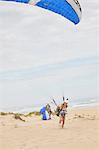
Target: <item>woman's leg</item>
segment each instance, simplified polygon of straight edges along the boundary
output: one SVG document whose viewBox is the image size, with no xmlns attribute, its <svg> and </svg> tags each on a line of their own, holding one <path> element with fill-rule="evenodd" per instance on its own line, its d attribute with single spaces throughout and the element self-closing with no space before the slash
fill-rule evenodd
<svg viewBox="0 0 99 150">
<path fill-rule="evenodd" d="M 63 116 L 62 121 L 62 129 L 64 127 L 65 121 L 65 116 Z"/>
<path fill-rule="evenodd" d="M 62 119 L 62 115 L 61 117 L 60 115 L 59 124 L 61 124 Z"/>
</svg>

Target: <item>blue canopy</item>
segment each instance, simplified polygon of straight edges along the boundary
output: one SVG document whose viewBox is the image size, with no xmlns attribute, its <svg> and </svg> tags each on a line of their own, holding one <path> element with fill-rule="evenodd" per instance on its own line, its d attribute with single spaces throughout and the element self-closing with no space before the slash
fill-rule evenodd
<svg viewBox="0 0 99 150">
<path fill-rule="evenodd" d="M 35 5 L 42 8 L 46 9 L 61 15 L 62 16 L 63 16 L 75 24 L 78 24 L 80 21 L 81 20 L 81 16 L 82 12 L 81 7 L 78 1 L 79 0 L 0 0 L 3 1 L 12 1 L 17 2 L 30 4 Z"/>
<path fill-rule="evenodd" d="M 49 118 L 48 112 L 46 111 L 46 107 L 42 107 L 40 110 L 40 112 L 42 116 L 42 120 L 48 120 Z"/>
</svg>

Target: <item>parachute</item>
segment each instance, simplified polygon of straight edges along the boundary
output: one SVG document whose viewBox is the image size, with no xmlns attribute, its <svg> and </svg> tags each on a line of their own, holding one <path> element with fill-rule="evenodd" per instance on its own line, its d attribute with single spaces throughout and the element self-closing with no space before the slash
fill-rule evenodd
<svg viewBox="0 0 99 150">
<path fill-rule="evenodd" d="M 62 16 L 63 16 L 75 24 L 78 24 L 80 22 L 82 13 L 81 7 L 78 1 L 79 0 L 0 0 L 3 1 L 12 1 L 16 2 L 25 3 L 38 6 L 39 7 L 46 9 L 61 15 Z"/>
<path fill-rule="evenodd" d="M 42 120 L 49 120 L 49 115 L 46 109 L 46 107 L 42 107 L 40 111 L 40 113 L 42 116 Z"/>
</svg>

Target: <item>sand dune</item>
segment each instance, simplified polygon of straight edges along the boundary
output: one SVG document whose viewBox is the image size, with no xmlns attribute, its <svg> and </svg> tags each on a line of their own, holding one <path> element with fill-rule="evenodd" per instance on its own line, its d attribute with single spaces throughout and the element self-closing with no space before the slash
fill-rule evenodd
<svg viewBox="0 0 99 150">
<path fill-rule="evenodd" d="M 0 116 L 0 150 L 98 150 L 99 146 L 99 111 L 98 107 L 93 107 L 95 108 L 89 107 L 91 108 L 77 108 L 69 110 L 68 109 L 68 114 L 66 118 L 66 121 L 64 129 L 61 128 L 58 123 L 59 119 L 58 117 L 54 116 L 52 116 L 52 120 L 46 121 L 42 121 L 40 116 L 25 117 L 21 117 L 26 121 L 24 122 L 18 119 L 15 119 L 13 115 L 10 115 Z"/>
</svg>

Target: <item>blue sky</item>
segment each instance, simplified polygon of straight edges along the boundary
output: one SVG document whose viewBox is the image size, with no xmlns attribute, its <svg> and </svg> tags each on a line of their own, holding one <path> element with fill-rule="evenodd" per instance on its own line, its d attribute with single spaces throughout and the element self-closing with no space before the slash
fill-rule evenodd
<svg viewBox="0 0 99 150">
<path fill-rule="evenodd" d="M 76 26 L 64 18 L 60 16 L 49 11 L 47 11 L 37 7 L 30 6 L 14 3 L 0 2 L 0 101 L 1 107 L 15 106 L 33 104 L 46 102 L 53 96 L 57 99 L 61 97 L 63 93 L 71 99 L 75 99 L 94 98 L 98 97 L 98 89 L 99 91 L 98 82 L 98 52 L 99 48 L 98 41 L 99 40 L 98 33 L 99 33 L 98 18 L 99 11 L 98 8 L 99 2 L 90 0 L 85 1 L 79 0 L 81 4 L 83 12 L 82 19 L 80 23 Z"/>
</svg>

